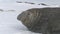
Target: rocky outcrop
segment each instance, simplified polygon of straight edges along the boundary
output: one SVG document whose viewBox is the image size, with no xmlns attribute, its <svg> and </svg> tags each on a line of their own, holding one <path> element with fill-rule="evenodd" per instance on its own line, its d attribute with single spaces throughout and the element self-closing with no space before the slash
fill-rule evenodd
<svg viewBox="0 0 60 34">
<path fill-rule="evenodd" d="M 22 21 L 22 22 L 30 31 L 35 32 L 46 34 L 60 34 L 60 8 L 55 8 L 57 7 L 53 8 L 45 7 L 47 8 L 35 8 L 27 10 L 18 15 L 17 19 L 20 21 Z"/>
</svg>

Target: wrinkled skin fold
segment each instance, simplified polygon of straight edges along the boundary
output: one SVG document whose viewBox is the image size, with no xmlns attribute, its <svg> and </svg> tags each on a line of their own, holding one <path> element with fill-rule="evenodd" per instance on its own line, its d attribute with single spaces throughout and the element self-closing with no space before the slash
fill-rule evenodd
<svg viewBox="0 0 60 34">
<path fill-rule="evenodd" d="M 25 11 L 18 15 L 17 19 L 23 23 L 30 31 L 38 33 L 47 34 L 60 34 L 60 7 L 58 8 L 59 7 L 51 8 L 47 7 L 45 8 L 35 8 L 29 9 Z"/>
</svg>

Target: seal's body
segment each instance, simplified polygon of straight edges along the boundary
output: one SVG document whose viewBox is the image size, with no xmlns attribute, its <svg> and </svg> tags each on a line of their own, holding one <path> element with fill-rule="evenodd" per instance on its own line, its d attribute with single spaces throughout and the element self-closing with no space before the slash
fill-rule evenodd
<svg viewBox="0 0 60 34">
<path fill-rule="evenodd" d="M 60 34 L 60 8 L 51 8 L 47 7 L 45 8 L 36 8 L 30 9 L 26 11 L 25 11 L 18 15 L 17 19 L 22 21 L 23 24 L 31 31 L 40 33 L 47 34 Z"/>
</svg>

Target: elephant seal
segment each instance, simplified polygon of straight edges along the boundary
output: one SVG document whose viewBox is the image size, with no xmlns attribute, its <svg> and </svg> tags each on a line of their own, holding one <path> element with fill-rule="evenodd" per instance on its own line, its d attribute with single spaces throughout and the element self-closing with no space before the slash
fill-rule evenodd
<svg viewBox="0 0 60 34">
<path fill-rule="evenodd" d="M 30 31 L 38 33 L 47 34 L 60 34 L 60 7 L 56 7 L 50 8 L 51 7 L 46 7 L 44 8 L 35 8 L 29 9 L 25 11 L 18 15 L 17 19 L 23 23 Z"/>
</svg>

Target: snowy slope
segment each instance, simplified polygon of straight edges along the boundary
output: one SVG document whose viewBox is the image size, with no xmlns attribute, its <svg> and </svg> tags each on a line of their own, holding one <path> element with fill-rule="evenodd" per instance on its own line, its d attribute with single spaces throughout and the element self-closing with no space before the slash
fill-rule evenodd
<svg viewBox="0 0 60 34">
<path fill-rule="evenodd" d="M 30 31 L 28 31 L 28 29 L 19 21 L 17 19 L 18 14 L 19 14 L 24 11 L 28 9 L 35 8 L 39 8 L 48 7 L 52 7 L 50 8 L 55 7 L 60 7 L 58 6 L 47 6 L 39 5 L 41 6 L 37 5 L 32 5 L 23 3 L 21 4 L 14 3 L 10 4 L 2 4 L 0 5 L 0 9 L 3 9 L 5 11 L 1 12 L 0 13 L 0 34 L 40 34 L 38 33 L 34 33 Z M 11 12 L 13 11 L 7 11 L 12 9 L 17 11 Z"/>
</svg>

